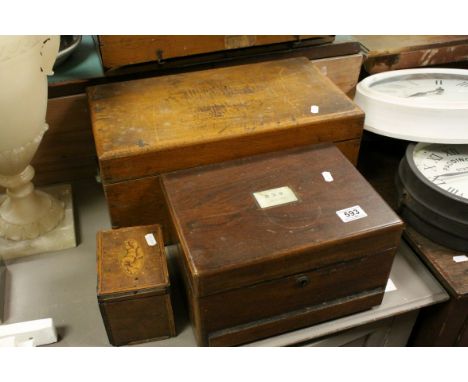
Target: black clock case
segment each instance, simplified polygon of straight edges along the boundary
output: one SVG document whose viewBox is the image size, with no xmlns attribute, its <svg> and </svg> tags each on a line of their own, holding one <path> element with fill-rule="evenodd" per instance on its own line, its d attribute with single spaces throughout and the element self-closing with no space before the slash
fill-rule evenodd
<svg viewBox="0 0 468 382">
<path fill-rule="evenodd" d="M 423 176 L 417 168 L 413 159 L 414 143 L 407 146 L 405 155 L 401 160 L 396 178 L 396 184 L 398 192 L 398 212 L 403 219 L 419 232 L 435 242 L 452 249 L 460 251 L 468 251 L 468 201 L 436 186 Z"/>
</svg>

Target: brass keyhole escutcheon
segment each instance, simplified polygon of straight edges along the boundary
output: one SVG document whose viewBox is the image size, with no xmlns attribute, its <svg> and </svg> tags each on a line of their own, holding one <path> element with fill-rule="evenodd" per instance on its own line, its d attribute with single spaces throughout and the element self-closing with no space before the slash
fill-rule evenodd
<svg viewBox="0 0 468 382">
<path fill-rule="evenodd" d="M 310 282 L 310 281 L 309 277 L 305 275 L 301 275 L 296 278 L 296 280 L 298 287 L 303 288 L 307 286 Z"/>
</svg>

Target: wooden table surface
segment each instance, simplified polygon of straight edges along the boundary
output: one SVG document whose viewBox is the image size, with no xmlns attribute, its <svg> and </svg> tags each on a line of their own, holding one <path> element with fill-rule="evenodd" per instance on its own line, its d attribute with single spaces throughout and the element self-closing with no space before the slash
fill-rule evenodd
<svg viewBox="0 0 468 382">
<path fill-rule="evenodd" d="M 110 224 L 101 185 L 94 183 L 81 183 L 73 187 L 75 204 L 76 227 L 79 244 L 76 248 L 7 261 L 8 276 L 6 282 L 6 286 L 4 323 L 10 323 L 52 317 L 57 327 L 60 341 L 52 346 L 110 346 L 106 334 L 98 306 L 96 295 L 96 231 L 109 228 Z M 436 280 L 417 258 L 412 250 L 403 243 L 395 260 L 390 277 L 398 289 L 385 294 L 382 304 L 371 310 L 279 336 L 252 344 L 259 346 L 278 346 L 298 343 L 402 313 L 446 300 L 447 294 Z M 184 307 L 181 303 L 180 292 L 180 282 L 176 274 L 171 281 L 174 287 L 177 336 L 167 340 L 148 343 L 140 346 L 195 346 L 195 338 Z M 169 269 L 174 276 L 173 247 L 169 247 Z"/>
</svg>

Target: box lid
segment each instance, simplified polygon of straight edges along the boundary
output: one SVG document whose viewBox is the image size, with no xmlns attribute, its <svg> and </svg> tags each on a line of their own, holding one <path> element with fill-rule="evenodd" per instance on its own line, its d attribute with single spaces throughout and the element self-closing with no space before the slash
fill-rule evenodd
<svg viewBox="0 0 468 382">
<path fill-rule="evenodd" d="M 101 176 L 104 182 L 114 182 L 251 155 L 261 152 L 265 152 L 325 141 L 338 141 L 361 138 L 364 113 L 325 76 L 320 73 L 307 58 L 296 58 L 206 70 L 88 87 L 88 97 L 95 141 L 101 168 Z M 356 124 L 349 123 L 349 119 L 356 119 Z M 294 135 L 290 133 L 290 129 L 295 129 Z M 257 138 L 252 144 L 252 135 Z"/>
<path fill-rule="evenodd" d="M 97 232 L 97 259 L 98 281 L 97 290 L 98 298 L 118 298 L 132 295 L 165 293 L 169 285 L 169 279 L 161 229 L 159 225 L 142 226 L 103 231 Z"/>
<path fill-rule="evenodd" d="M 170 173 L 162 176 L 162 183 L 170 211 L 183 249 L 185 266 L 191 278 L 192 287 L 195 295 L 206 295 L 301 272 L 323 266 L 390 250 L 398 245 L 403 223 L 398 217 L 335 146 L 326 144 L 293 149 Z"/>
</svg>

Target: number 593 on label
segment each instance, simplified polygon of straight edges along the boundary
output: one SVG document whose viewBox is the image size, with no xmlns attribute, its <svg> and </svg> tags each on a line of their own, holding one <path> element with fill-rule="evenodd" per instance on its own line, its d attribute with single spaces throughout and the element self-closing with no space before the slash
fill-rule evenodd
<svg viewBox="0 0 468 382">
<path fill-rule="evenodd" d="M 346 223 L 352 221 L 367 217 L 367 215 L 365 211 L 358 205 L 350 207 L 335 212 L 341 220 Z"/>
</svg>

